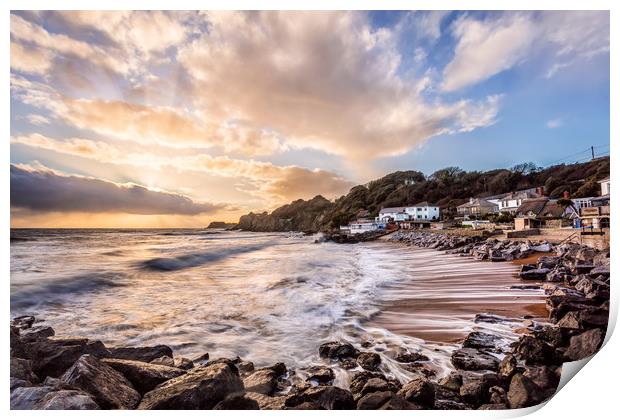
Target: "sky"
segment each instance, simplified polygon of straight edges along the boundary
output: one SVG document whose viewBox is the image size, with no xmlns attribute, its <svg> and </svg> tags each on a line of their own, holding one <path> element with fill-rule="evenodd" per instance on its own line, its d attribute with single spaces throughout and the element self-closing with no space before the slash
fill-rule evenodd
<svg viewBox="0 0 620 420">
<path fill-rule="evenodd" d="M 165 12 L 30 11 L 11 13 L 11 227 L 203 227 L 213 220 L 234 222 L 244 213 L 269 210 L 296 199 L 322 195 L 333 200 L 354 186 L 397 170 L 419 170 L 428 175 L 449 165 L 469 170 L 489 170 L 531 161 L 541 166 L 586 160 L 593 145 L 596 155 L 609 155 L 610 98 L 609 12 L 584 11 L 512 12 L 425 11 L 321 12 Z"/>
</svg>

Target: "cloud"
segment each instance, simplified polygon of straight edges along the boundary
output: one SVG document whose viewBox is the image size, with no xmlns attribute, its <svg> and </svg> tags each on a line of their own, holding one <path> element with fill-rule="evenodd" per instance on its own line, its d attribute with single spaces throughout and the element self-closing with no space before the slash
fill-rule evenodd
<svg viewBox="0 0 620 420">
<path fill-rule="evenodd" d="M 530 46 L 535 38 L 535 26 L 528 16 L 511 14 L 497 19 L 489 19 L 482 21 L 467 17 L 460 17 L 453 25 L 452 30 L 457 42 L 453 59 L 447 64 L 443 71 L 443 81 L 441 87 L 444 91 L 453 91 L 486 79 L 502 71 L 509 69 L 524 59 Z"/>
<path fill-rule="evenodd" d="M 115 212 L 146 215 L 164 214 L 183 215 L 195 215 L 214 212 L 222 209 L 224 205 L 196 202 L 183 195 L 160 191 L 155 191 L 136 184 L 118 184 L 103 180 L 72 175 L 65 175 L 50 170 L 11 165 L 10 176 L 11 207 L 27 209 L 38 212 L 81 212 L 102 213 Z"/>
<path fill-rule="evenodd" d="M 456 40 L 454 58 L 443 68 L 443 80 L 441 85 L 442 91 L 451 92 L 475 84 L 536 57 L 549 68 L 543 73 L 546 78 L 552 77 L 560 70 L 609 51 L 609 13 L 605 11 L 554 11 L 540 12 L 492 14 L 481 20 L 469 15 L 463 15 L 452 24 L 452 34 Z"/>
<path fill-rule="evenodd" d="M 563 123 L 562 119 L 558 118 L 557 119 L 553 119 L 546 122 L 546 127 L 552 129 L 561 127 L 563 124 Z"/>
<path fill-rule="evenodd" d="M 151 167 L 157 169 L 164 167 L 172 167 L 179 171 L 201 172 L 206 174 L 244 180 L 246 186 L 245 191 L 251 194 L 278 201 L 313 197 L 318 194 L 333 198 L 347 192 L 355 184 L 333 172 L 319 169 L 308 169 L 296 166 L 278 166 L 271 163 L 252 160 L 233 159 L 226 156 L 212 156 L 208 154 L 178 155 L 159 155 L 147 152 L 129 152 L 105 142 L 79 138 L 71 138 L 63 140 L 54 139 L 38 134 L 32 134 L 25 136 L 11 136 L 11 143 L 25 145 L 112 164 Z"/>
<path fill-rule="evenodd" d="M 235 118 L 243 121 L 247 127 L 268 127 L 282 136 L 291 147 L 316 149 L 355 160 L 367 161 L 407 151 L 458 122 L 459 114 L 468 110 L 457 103 L 428 102 L 419 94 L 416 83 L 402 79 L 398 72 L 401 58 L 393 32 L 385 28 L 372 29 L 364 14 L 332 12 L 276 12 L 228 13 L 219 12 L 205 14 L 210 29 L 179 50 L 178 60 L 194 79 L 196 105 L 211 119 Z M 200 92 L 209 92 L 209 96 L 201 96 Z"/>
</svg>

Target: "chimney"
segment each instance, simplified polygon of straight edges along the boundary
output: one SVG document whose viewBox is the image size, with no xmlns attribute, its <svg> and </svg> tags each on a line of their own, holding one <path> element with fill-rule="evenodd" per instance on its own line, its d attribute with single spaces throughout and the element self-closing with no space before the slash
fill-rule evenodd
<svg viewBox="0 0 620 420">
<path fill-rule="evenodd" d="M 570 199 L 570 195 L 568 191 L 564 191 L 563 194 L 563 198 L 566 199 Z"/>
</svg>

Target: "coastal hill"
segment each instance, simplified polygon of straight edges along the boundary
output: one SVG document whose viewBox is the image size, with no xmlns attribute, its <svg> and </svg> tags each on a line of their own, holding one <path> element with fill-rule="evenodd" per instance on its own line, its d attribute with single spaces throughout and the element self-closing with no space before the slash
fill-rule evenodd
<svg viewBox="0 0 620 420">
<path fill-rule="evenodd" d="M 348 194 L 341 197 L 332 202 L 319 195 L 309 200 L 298 200 L 278 208 L 271 213 L 250 213 L 241 217 L 235 228 L 252 231 L 287 231 L 292 230 L 308 232 L 328 231 L 348 222 L 361 214 L 373 217 L 384 207 L 395 207 L 425 201 L 437 204 L 443 208 L 450 209 L 464 203 L 471 197 L 487 197 L 519 190 L 543 186 L 546 195 L 552 198 L 561 198 L 565 190 L 574 198 L 599 195 L 599 186 L 596 181 L 609 176 L 610 166 L 609 157 L 602 157 L 585 163 L 563 164 L 542 168 L 530 163 L 519 164 L 509 169 L 497 169 L 483 172 L 477 171 L 468 172 L 456 167 L 450 167 L 439 170 L 428 176 L 418 171 L 398 171 L 363 185 L 354 186 Z"/>
</svg>

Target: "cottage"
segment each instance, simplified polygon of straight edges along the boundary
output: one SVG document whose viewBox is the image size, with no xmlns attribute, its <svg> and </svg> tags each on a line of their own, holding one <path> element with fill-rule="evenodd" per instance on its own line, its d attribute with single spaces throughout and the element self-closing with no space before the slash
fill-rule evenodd
<svg viewBox="0 0 620 420">
<path fill-rule="evenodd" d="M 541 227 L 563 227 L 573 225 L 573 220 L 578 218 L 579 211 L 570 201 L 566 202 L 565 201 L 551 200 L 547 198 L 528 199 L 522 203 L 515 212 L 516 216 L 515 221 L 515 230 L 522 230 Z"/>
<path fill-rule="evenodd" d="M 504 212 L 514 214 L 516 213 L 518 208 L 527 200 L 535 199 L 544 197 L 543 190 L 542 186 L 536 188 L 532 188 L 509 193 L 499 198 L 499 212 Z"/>
<path fill-rule="evenodd" d="M 485 199 L 481 198 L 470 198 L 469 202 L 463 204 L 457 207 L 457 211 L 458 215 L 463 217 L 470 216 L 483 216 L 487 214 L 497 212 L 498 210 L 498 206 Z"/>
<path fill-rule="evenodd" d="M 598 182 L 601 186 L 601 197 L 590 197 L 590 205 L 579 209 L 579 219 L 575 227 L 585 227 L 595 229 L 610 228 L 610 182 L 609 177 L 600 181 Z"/>
<path fill-rule="evenodd" d="M 378 221 L 386 222 L 391 220 L 396 222 L 419 221 L 436 221 L 440 219 L 440 208 L 435 204 L 431 204 L 427 202 L 423 202 L 416 204 L 403 207 L 394 207 L 381 209 L 378 216 L 375 221 L 380 222 Z"/>
</svg>

